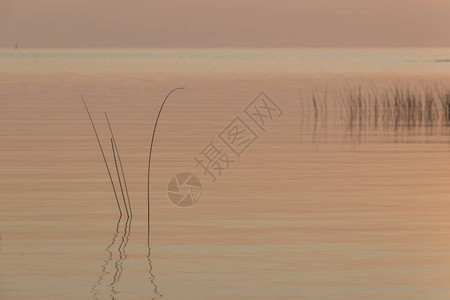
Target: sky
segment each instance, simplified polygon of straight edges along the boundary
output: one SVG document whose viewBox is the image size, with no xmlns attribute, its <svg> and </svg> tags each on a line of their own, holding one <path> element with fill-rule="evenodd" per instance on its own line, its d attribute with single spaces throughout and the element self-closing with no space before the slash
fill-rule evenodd
<svg viewBox="0 0 450 300">
<path fill-rule="evenodd" d="M 96 0 L 0 0 L 0 47 L 13 47 L 16 43 L 21 47 L 69 48 L 74 47 L 118 47 L 123 48 L 146 47 L 170 48 L 191 47 L 450 47 L 450 0 L 252 0 Z"/>
</svg>

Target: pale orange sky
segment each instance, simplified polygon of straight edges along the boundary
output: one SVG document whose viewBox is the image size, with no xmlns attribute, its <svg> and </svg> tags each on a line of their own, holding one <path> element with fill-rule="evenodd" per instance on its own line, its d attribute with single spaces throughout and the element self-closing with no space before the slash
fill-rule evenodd
<svg viewBox="0 0 450 300">
<path fill-rule="evenodd" d="M 116 0 L 0 0 L 0 47 L 12 47 L 16 42 L 22 47 L 290 47 L 432 47 L 450 46 L 450 0 L 251 0 Z"/>
</svg>

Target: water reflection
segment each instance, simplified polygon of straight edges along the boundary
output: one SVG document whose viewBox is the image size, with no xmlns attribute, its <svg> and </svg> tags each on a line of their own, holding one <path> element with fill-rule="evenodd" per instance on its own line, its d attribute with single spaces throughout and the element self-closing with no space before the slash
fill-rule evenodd
<svg viewBox="0 0 450 300">
<path fill-rule="evenodd" d="M 123 262 L 127 259 L 126 248 L 129 240 L 129 236 L 131 232 L 131 225 L 132 219 L 127 218 L 124 227 L 124 229 L 121 241 L 117 250 L 118 254 L 118 257 L 115 262 L 115 270 L 116 270 L 113 277 L 113 280 L 109 286 L 111 287 L 111 291 L 112 295 L 118 294 L 117 293 L 116 289 L 115 291 L 116 285 L 120 280 L 123 270 Z M 116 298 L 112 296 L 112 298 L 116 299 Z"/>
<path fill-rule="evenodd" d="M 114 233 L 112 235 L 111 241 L 105 248 L 106 255 L 102 265 L 97 279 L 93 284 L 91 288 L 91 299 L 99 299 L 103 296 L 107 295 L 114 300 L 118 300 L 121 291 L 117 288 L 122 276 L 124 269 L 124 264 L 128 257 L 127 250 L 128 242 L 129 244 L 132 225 L 132 218 L 127 218 L 123 225 L 120 216 L 116 224 Z M 158 288 L 152 266 L 150 241 L 148 237 L 147 242 L 148 281 L 149 280 L 153 293 L 150 299 L 155 299 L 163 297 Z"/>
<path fill-rule="evenodd" d="M 105 249 L 106 253 L 107 251 L 107 256 L 102 266 L 101 265 L 101 270 L 97 280 L 95 282 L 91 288 L 91 295 L 92 295 L 91 299 L 99 299 L 100 293 L 100 289 L 105 286 L 104 285 L 105 277 L 109 275 L 110 273 L 111 272 L 107 271 L 108 268 L 113 259 L 113 247 L 116 243 L 117 238 L 119 234 L 120 221 L 121 219 L 120 216 L 116 224 L 116 229 L 113 235 L 111 242 Z M 113 297 L 113 293 L 111 293 L 112 298 Z M 130 225 L 131 227 L 131 223 L 130 221 Z"/>
<path fill-rule="evenodd" d="M 159 292 L 158 287 L 156 283 L 156 279 L 154 273 L 153 275 L 153 270 L 151 258 L 151 249 L 149 241 L 149 238 L 148 240 L 148 251 L 147 258 L 149 269 L 148 279 L 149 279 L 151 286 L 152 284 L 153 290 L 154 295 L 152 299 L 153 300 L 154 299 L 161 298 L 164 296 Z"/>
</svg>

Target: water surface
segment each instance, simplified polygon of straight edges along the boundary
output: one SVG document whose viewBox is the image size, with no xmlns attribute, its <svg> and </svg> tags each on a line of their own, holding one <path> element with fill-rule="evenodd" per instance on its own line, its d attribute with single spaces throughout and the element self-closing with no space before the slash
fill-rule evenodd
<svg viewBox="0 0 450 300">
<path fill-rule="evenodd" d="M 442 122 L 416 127 L 369 126 L 349 128 L 339 95 L 343 87 L 360 86 L 366 92 L 374 86 L 381 90 L 397 85 L 418 88 L 435 85 L 450 86 L 449 49 L 292 49 L 242 50 L 212 49 L 161 50 L 0 50 L 0 178 L 2 195 L 0 205 L 0 298 L 7 299 L 174 299 L 450 299 L 450 237 L 449 136 L 447 128 Z M 80 96 L 84 96 L 90 108 L 108 157 L 111 163 L 110 137 L 103 113 L 108 112 L 124 164 L 134 215 L 131 226 L 123 218 L 119 224 L 115 199 Z M 182 171 L 197 175 L 203 186 L 202 198 L 192 208 L 178 208 L 169 201 L 166 190 L 169 180 Z M 259 136 L 239 158 L 217 137 L 235 117 L 240 117 Z M 146 183 L 148 148 L 157 111 L 166 94 L 175 87 L 185 87 L 171 96 L 161 117 L 154 148 L 151 184 L 151 248 L 149 265 L 147 244 Z M 262 90 L 283 109 L 283 115 L 269 123 L 264 133 L 242 111 Z M 194 158 L 212 141 L 235 161 L 214 182 L 197 166 Z M 327 98 L 328 115 L 315 118 L 311 95 L 314 91 Z"/>
</svg>

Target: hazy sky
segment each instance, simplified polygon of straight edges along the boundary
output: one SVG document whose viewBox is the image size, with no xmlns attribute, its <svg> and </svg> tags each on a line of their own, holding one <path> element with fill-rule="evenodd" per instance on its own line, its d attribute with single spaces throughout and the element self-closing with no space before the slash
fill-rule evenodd
<svg viewBox="0 0 450 300">
<path fill-rule="evenodd" d="M 245 0 L 71 0 L 0 0 L 0 47 L 12 47 L 16 42 L 22 47 L 324 47 L 367 47 L 418 46 L 422 47 L 443 46 L 450 46 L 450 0 Z"/>
</svg>

